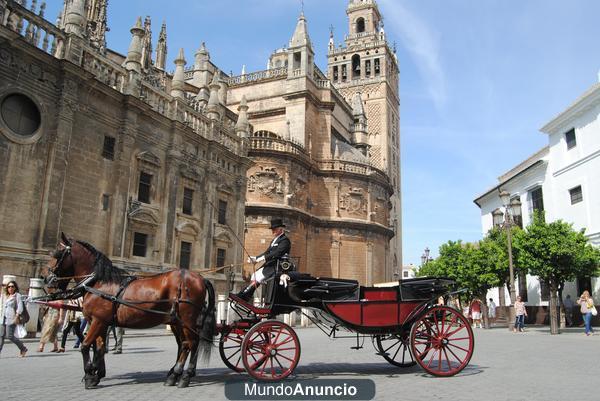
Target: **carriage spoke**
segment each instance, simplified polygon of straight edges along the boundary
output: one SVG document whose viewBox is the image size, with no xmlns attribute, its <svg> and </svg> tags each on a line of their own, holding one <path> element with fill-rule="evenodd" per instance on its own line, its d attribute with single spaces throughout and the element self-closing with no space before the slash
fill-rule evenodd
<svg viewBox="0 0 600 401">
<path fill-rule="evenodd" d="M 447 337 L 452 335 L 463 329 L 466 329 L 466 326 L 462 325 L 459 328 L 453 331 L 446 334 L 445 336 Z"/>
<path fill-rule="evenodd" d="M 283 371 L 287 370 L 286 369 L 281 363 L 277 357 L 276 355 L 273 359 L 275 359 L 275 360 L 279 366 L 282 370 Z"/>
<path fill-rule="evenodd" d="M 458 360 L 456 361 L 461 361 L 461 358 L 454 353 L 449 347 L 444 348 L 446 349 Z"/>
<path fill-rule="evenodd" d="M 448 343 L 448 346 L 452 346 L 461 350 L 468 353 L 469 351 L 470 350 L 461 347 L 457 345 L 450 343 Z"/>
<path fill-rule="evenodd" d="M 288 343 L 294 341 L 294 338 L 290 336 L 289 338 L 284 341 L 283 341 L 280 343 L 274 343 L 273 345 L 277 346 L 278 347 L 280 346 Z"/>
<path fill-rule="evenodd" d="M 397 341 L 389 347 L 383 351 L 385 352 L 383 353 L 386 353 L 397 344 L 401 342 L 402 340 L 400 339 Z"/>
<path fill-rule="evenodd" d="M 294 362 L 294 360 L 289 358 L 286 356 L 282 354 L 278 354 L 278 356 L 280 356 L 285 359 L 289 360 L 290 362 Z"/>
<path fill-rule="evenodd" d="M 432 354 L 430 360 L 429 358 L 429 363 L 427 364 L 427 368 L 430 368 L 431 364 L 433 361 L 435 356 L 438 351 L 437 349 L 434 349 L 434 353 Z"/>
<path fill-rule="evenodd" d="M 402 347 L 401 345 L 400 347 L 398 347 L 392 359 L 395 360 L 398 353 Z M 403 360 L 404 362 L 404 357 Z"/>
<path fill-rule="evenodd" d="M 451 368 L 451 362 L 449 357 L 448 356 L 446 349 L 446 347 L 444 347 L 443 350 L 446 360 L 448 366 L 448 370 L 452 369 Z"/>
<path fill-rule="evenodd" d="M 264 354 L 263 357 L 257 360 L 256 361 L 255 363 L 251 365 L 251 368 L 254 370 L 258 368 L 267 362 L 267 358 Z"/>
</svg>

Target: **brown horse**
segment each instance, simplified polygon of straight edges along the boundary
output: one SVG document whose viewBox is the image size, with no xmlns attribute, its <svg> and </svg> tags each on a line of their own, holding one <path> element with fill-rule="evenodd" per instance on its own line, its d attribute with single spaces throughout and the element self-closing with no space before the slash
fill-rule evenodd
<svg viewBox="0 0 600 401">
<path fill-rule="evenodd" d="M 198 355 L 201 351 L 204 360 L 208 361 L 216 329 L 215 308 L 215 293 L 211 283 L 198 274 L 184 270 L 171 271 L 146 278 L 133 278 L 117 267 L 103 254 L 90 245 L 82 241 L 70 240 L 61 232 L 62 241 L 48 265 L 47 283 L 54 282 L 61 290 L 65 291 L 72 276 L 82 282 L 75 288 L 85 292 L 83 303 L 83 314 L 91 323 L 87 334 L 81 346 L 85 375 L 85 389 L 95 387 L 105 375 L 104 355 L 107 330 L 110 325 L 131 328 L 149 328 L 161 324 L 170 324 L 178 345 L 176 362 L 169 372 L 165 385 L 187 387 L 195 373 Z M 90 348 L 94 348 L 94 357 L 90 360 Z M 188 369 L 183 371 L 189 355 Z"/>
</svg>

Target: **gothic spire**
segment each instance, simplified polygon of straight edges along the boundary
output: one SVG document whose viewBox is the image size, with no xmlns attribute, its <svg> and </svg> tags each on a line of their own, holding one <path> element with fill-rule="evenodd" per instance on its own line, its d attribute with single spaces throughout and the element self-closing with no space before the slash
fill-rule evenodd
<svg viewBox="0 0 600 401">
<path fill-rule="evenodd" d="M 235 131 L 238 136 L 243 137 L 248 137 L 249 121 L 248 123 L 247 113 L 248 107 L 246 98 L 243 94 L 238 108 L 239 115 L 238 113 L 238 119 L 235 126 Z"/>
<path fill-rule="evenodd" d="M 142 27 L 141 17 L 138 17 L 135 25 L 130 30 L 132 37 L 125 62 L 124 63 L 125 68 L 129 70 L 133 70 L 139 73 L 141 70 L 142 44 L 142 40 L 145 31 Z"/>
<path fill-rule="evenodd" d="M 166 23 L 167 22 L 163 21 L 159 35 L 156 52 L 156 62 L 155 64 L 158 69 L 164 70 L 166 65 L 167 47 L 167 40 Z"/>
<path fill-rule="evenodd" d="M 176 65 L 174 73 L 171 84 L 171 90 L 170 94 L 174 97 L 185 98 L 185 85 L 184 68 L 186 61 L 184 55 L 184 50 L 185 49 L 181 48 L 176 59 L 174 61 L 175 65 Z"/>
<path fill-rule="evenodd" d="M 106 32 L 110 30 L 107 25 L 107 10 L 108 0 L 88 0 L 87 15 L 87 34 L 91 46 L 103 54 L 106 52 Z"/>
<path fill-rule="evenodd" d="M 305 46 L 312 48 L 311 42 L 308 34 L 307 23 L 305 18 L 303 12 L 302 12 L 299 17 L 294 33 L 289 43 L 289 47 L 291 48 Z"/>
<path fill-rule="evenodd" d="M 141 61 L 142 69 L 149 70 L 152 64 L 152 41 L 151 20 L 150 16 L 146 16 L 144 23 L 144 36 L 142 42 L 142 56 Z"/>
<path fill-rule="evenodd" d="M 82 38 L 85 34 L 86 21 L 85 4 L 85 0 L 73 0 L 70 2 L 66 3 L 65 7 L 64 20 L 64 28 L 66 33 L 72 33 Z"/>
<path fill-rule="evenodd" d="M 210 95 L 207 107 L 208 117 L 214 120 L 220 119 L 219 100 L 219 96 L 218 92 L 221 87 L 219 81 L 219 77 L 220 71 L 215 71 L 212 81 L 209 86 L 210 91 Z"/>
</svg>

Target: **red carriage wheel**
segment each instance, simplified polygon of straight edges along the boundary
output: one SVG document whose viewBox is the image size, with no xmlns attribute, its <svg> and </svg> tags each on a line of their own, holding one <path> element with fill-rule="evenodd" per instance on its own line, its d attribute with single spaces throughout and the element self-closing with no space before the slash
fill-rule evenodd
<svg viewBox="0 0 600 401">
<path fill-rule="evenodd" d="M 245 331 L 234 328 L 223 332 L 219 342 L 219 352 L 222 360 L 227 367 L 237 372 L 243 372 L 244 368 L 242 358 L 241 348 L 245 333 Z"/>
<path fill-rule="evenodd" d="M 247 333 L 242 344 L 242 359 L 244 367 L 249 374 L 256 379 L 266 381 L 271 381 L 282 380 L 291 374 L 297 365 L 300 357 L 300 345 L 297 334 L 291 327 L 284 323 L 277 321 L 269 320 L 257 324 Z"/>
<path fill-rule="evenodd" d="M 389 335 L 380 335 L 376 336 L 376 344 L 379 354 L 387 361 L 391 364 L 401 367 L 407 367 L 414 366 L 416 362 L 413 357 L 410 349 L 409 332 L 405 332 L 403 333 L 397 333 Z"/>
<path fill-rule="evenodd" d="M 436 306 L 426 311 L 413 325 L 411 331 L 411 350 L 416 361 L 425 371 L 436 376 L 453 376 L 462 370 L 469 362 L 473 354 L 474 344 L 473 332 L 469 323 L 459 311 L 445 306 Z"/>
</svg>

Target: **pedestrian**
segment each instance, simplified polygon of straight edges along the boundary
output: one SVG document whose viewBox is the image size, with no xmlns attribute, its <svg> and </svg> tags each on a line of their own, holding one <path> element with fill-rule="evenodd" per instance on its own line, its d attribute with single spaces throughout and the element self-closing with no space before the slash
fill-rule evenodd
<svg viewBox="0 0 600 401">
<path fill-rule="evenodd" d="M 473 328 L 477 328 L 478 323 L 480 328 L 482 328 L 482 324 L 481 315 L 482 306 L 481 301 L 477 298 L 475 298 L 471 301 L 469 310 L 473 321 Z"/>
<path fill-rule="evenodd" d="M 490 324 L 491 324 L 495 323 L 496 317 L 496 305 L 491 297 L 490 299 L 489 297 L 488 310 L 488 315 L 490 320 Z"/>
<path fill-rule="evenodd" d="M 87 325 L 87 320 L 85 317 L 81 317 L 80 331 L 82 334 L 84 338 L 85 336 Z M 73 348 L 78 349 L 81 343 L 81 341 L 78 336 Z"/>
<path fill-rule="evenodd" d="M 569 328 L 573 325 L 573 311 L 574 303 L 571 298 L 570 295 L 567 295 L 566 298 L 563 303 L 565 309 L 565 313 L 566 323 Z"/>
<path fill-rule="evenodd" d="M 49 352 L 58 352 L 58 344 L 57 335 L 59 327 L 59 317 L 60 313 L 59 309 L 51 307 L 47 307 L 46 312 L 44 315 L 42 327 L 41 336 L 38 349 L 38 352 L 43 352 L 46 343 L 53 343 L 53 349 Z"/>
<path fill-rule="evenodd" d="M 19 348 L 20 352 L 19 357 L 25 357 L 28 350 L 20 340 L 15 335 L 15 330 L 19 321 L 20 317 L 23 313 L 24 304 L 17 283 L 14 281 L 9 281 L 4 291 L 6 299 L 4 303 L 2 323 L 0 327 L 0 351 L 1 353 L 6 338 L 14 343 Z"/>
<path fill-rule="evenodd" d="M 276 274 L 277 263 L 281 257 L 290 252 L 291 246 L 291 242 L 285 234 L 285 225 L 282 220 L 283 219 L 275 218 L 271 220 L 270 228 L 274 237 L 266 251 L 258 256 L 249 256 L 248 263 L 265 262 L 257 271 L 252 274 L 250 285 L 238 293 L 237 296 L 247 301 L 251 299 L 255 291 L 260 285 L 264 281 Z"/>
<path fill-rule="evenodd" d="M 593 298 L 590 296 L 589 291 L 585 290 L 579 298 L 576 303 L 580 305 L 580 310 L 584 321 L 585 329 L 585 333 L 587 337 L 593 334 L 593 331 L 591 325 L 592 314 L 592 310 L 595 309 L 594 302 Z"/>
<path fill-rule="evenodd" d="M 469 322 L 470 325 L 472 322 L 469 303 L 468 305 L 466 301 L 465 302 L 462 308 L 462 312 L 464 316 Z"/>
<path fill-rule="evenodd" d="M 80 330 L 81 324 L 81 319 L 82 315 L 81 313 L 82 299 L 81 297 L 75 300 L 70 300 L 66 305 L 73 307 L 78 307 L 80 310 L 73 310 L 61 309 L 59 320 L 59 324 L 63 324 L 63 329 L 62 334 L 61 345 L 58 352 L 65 352 L 65 348 L 67 337 L 72 328 L 78 338 L 80 342 L 83 341 L 83 336 Z"/>
<path fill-rule="evenodd" d="M 522 300 L 521 296 L 517 296 L 517 299 L 514 305 L 515 313 L 516 317 L 515 320 L 515 324 L 512 332 L 524 332 L 524 327 L 525 317 L 528 316 L 526 309 L 525 304 Z"/>
</svg>

